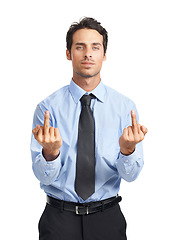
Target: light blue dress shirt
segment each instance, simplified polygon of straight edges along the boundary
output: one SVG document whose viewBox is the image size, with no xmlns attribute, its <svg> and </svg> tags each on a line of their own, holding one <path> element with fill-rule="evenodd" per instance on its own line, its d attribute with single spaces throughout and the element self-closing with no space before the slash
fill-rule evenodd
<svg viewBox="0 0 171 240">
<path fill-rule="evenodd" d="M 44 123 L 44 114 L 47 109 L 50 113 L 50 126 L 59 129 L 63 142 L 58 158 L 53 161 L 47 162 L 42 155 L 42 148 L 32 134 L 31 147 L 33 172 L 40 182 L 40 186 L 49 196 L 66 201 L 79 202 L 81 203 L 86 202 L 103 200 L 117 195 L 120 187 L 121 179 L 123 179 L 129 182 L 134 181 L 138 176 L 143 166 L 143 155 L 142 142 L 138 143 L 134 152 L 130 156 L 125 156 L 120 153 L 119 138 L 122 134 L 124 128 L 132 125 L 131 118 L 131 110 L 135 109 L 138 118 L 138 114 L 134 103 L 129 99 L 111 88 L 106 86 L 101 81 L 99 84 L 91 93 L 97 97 L 91 101 L 91 106 L 95 121 L 95 193 L 85 201 L 80 198 L 75 191 L 74 187 L 75 183 L 76 163 L 77 148 L 78 126 L 81 109 L 80 99 L 86 92 L 71 80 L 70 85 L 64 87 L 58 90 L 43 101 L 36 108 L 33 121 L 33 128 Z"/>
</svg>

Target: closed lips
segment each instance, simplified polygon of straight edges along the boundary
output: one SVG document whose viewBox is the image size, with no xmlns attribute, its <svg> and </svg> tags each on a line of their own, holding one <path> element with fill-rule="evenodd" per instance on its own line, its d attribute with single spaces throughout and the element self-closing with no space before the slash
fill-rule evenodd
<svg viewBox="0 0 171 240">
<path fill-rule="evenodd" d="M 94 65 L 94 63 L 92 62 L 83 62 L 80 64 L 90 65 Z"/>
</svg>

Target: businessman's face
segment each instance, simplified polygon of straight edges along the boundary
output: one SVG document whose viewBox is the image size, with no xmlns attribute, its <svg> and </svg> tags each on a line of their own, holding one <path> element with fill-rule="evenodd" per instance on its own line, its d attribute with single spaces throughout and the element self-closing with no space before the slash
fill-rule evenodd
<svg viewBox="0 0 171 240">
<path fill-rule="evenodd" d="M 67 59 L 72 60 L 73 70 L 74 75 L 85 78 L 90 78 L 96 76 L 100 76 L 100 72 L 102 65 L 103 61 L 107 58 L 104 54 L 103 41 L 103 37 L 102 35 L 98 33 L 98 31 L 91 29 L 81 29 L 76 31 L 73 35 L 73 41 L 71 49 L 71 55 L 67 49 Z"/>
</svg>

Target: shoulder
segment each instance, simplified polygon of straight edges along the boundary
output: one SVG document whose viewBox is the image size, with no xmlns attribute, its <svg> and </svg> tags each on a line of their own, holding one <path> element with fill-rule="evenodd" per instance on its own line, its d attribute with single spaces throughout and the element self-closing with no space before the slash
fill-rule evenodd
<svg viewBox="0 0 171 240">
<path fill-rule="evenodd" d="M 135 105 L 133 101 L 128 97 L 124 95 L 116 90 L 110 87 L 105 85 L 107 96 L 108 101 L 109 101 L 114 104 L 124 105 L 126 106 L 131 105 L 131 106 Z"/>
<path fill-rule="evenodd" d="M 110 112 L 114 115 L 112 116 L 116 116 L 120 118 L 120 123 L 123 129 L 125 126 L 129 126 L 131 122 L 131 118 L 130 114 L 132 109 L 134 109 L 136 113 L 137 117 L 137 121 L 139 119 L 138 114 L 138 112 L 135 103 L 128 97 L 119 92 L 112 88 L 107 86 L 105 86 L 106 88 L 106 107 L 109 111 L 110 108 Z"/>
<path fill-rule="evenodd" d="M 37 105 L 42 106 L 46 106 L 46 108 L 53 107 L 57 107 L 57 105 L 59 105 L 62 101 L 63 103 L 64 97 L 65 99 L 66 94 L 68 94 L 69 89 L 69 85 L 65 86 L 57 90 L 42 101 Z"/>
<path fill-rule="evenodd" d="M 56 116 L 59 111 L 61 105 L 65 102 L 66 96 L 67 94 L 68 96 L 68 89 L 69 89 L 68 85 L 59 89 L 50 95 L 38 104 L 35 111 L 35 117 L 41 121 L 43 125 L 44 115 L 44 114 L 47 109 L 50 113 L 50 122 L 51 126 L 57 126 L 57 123 Z"/>
</svg>

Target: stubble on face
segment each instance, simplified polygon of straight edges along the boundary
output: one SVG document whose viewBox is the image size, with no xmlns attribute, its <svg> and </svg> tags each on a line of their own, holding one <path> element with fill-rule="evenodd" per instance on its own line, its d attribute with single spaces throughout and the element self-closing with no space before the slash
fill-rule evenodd
<svg viewBox="0 0 171 240">
<path fill-rule="evenodd" d="M 91 89 L 95 88 L 99 83 L 100 81 L 100 73 L 103 61 L 105 60 L 103 45 L 103 36 L 99 34 L 96 30 L 88 29 L 82 29 L 77 31 L 76 31 L 73 36 L 73 42 L 72 46 L 71 53 L 68 54 L 68 59 L 72 61 L 73 69 L 73 79 L 75 83 L 81 87 L 91 85 L 90 88 Z"/>
<path fill-rule="evenodd" d="M 96 76 L 101 72 L 99 70 L 97 73 L 91 74 L 83 74 L 85 73 L 75 71 L 75 72 L 79 77 L 89 79 L 87 78 L 92 78 Z"/>
</svg>

